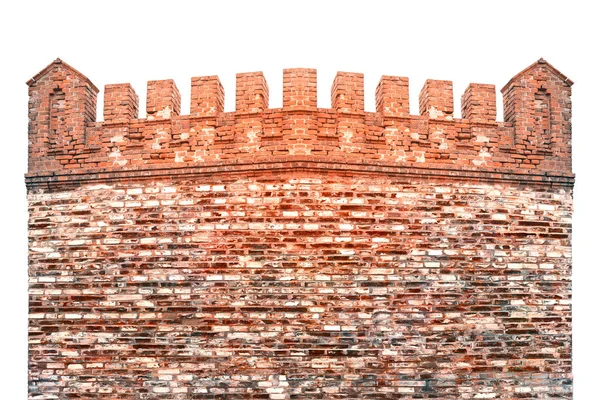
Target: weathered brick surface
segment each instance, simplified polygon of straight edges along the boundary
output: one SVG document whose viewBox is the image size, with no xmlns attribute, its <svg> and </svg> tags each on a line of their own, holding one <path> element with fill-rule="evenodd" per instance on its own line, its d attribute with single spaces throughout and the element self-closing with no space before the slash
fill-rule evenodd
<svg viewBox="0 0 600 400">
<path fill-rule="evenodd" d="M 363 103 L 362 74 L 339 73 L 333 90 L 335 110 L 316 109 L 316 71 L 308 69 L 285 70 L 283 109 L 268 109 L 268 90 L 262 74 L 238 74 L 237 112 L 223 113 L 223 91 L 217 77 L 192 79 L 192 116 L 178 116 L 177 88 L 172 81 L 154 81 L 156 116 L 151 120 L 134 119 L 138 100 L 128 85 L 113 85 L 111 93 L 124 93 L 130 101 L 109 106 L 114 120 L 89 124 L 70 141 L 87 145 L 77 153 L 66 147 L 54 154 L 46 143 L 53 123 L 45 95 L 74 82 L 80 87 L 94 87 L 87 79 L 63 63 L 53 64 L 31 81 L 30 172 L 28 176 L 30 307 L 29 330 L 29 398 L 190 399 L 262 399 L 571 398 L 571 244 L 572 184 L 568 122 L 545 113 L 546 99 L 553 103 L 559 73 L 544 62 L 535 64 L 512 80 L 522 86 L 531 72 L 556 84 L 531 99 L 533 124 L 564 141 L 553 141 L 549 151 L 502 151 L 517 123 L 497 123 L 489 85 L 470 85 L 462 109 L 473 122 L 438 115 L 448 91 L 447 81 L 430 81 L 426 103 L 433 116 L 408 116 L 407 78 L 383 77 L 378 89 L 376 114 L 359 110 Z M 423 149 L 417 160 L 407 156 L 412 142 Z M 82 110 L 66 102 L 52 100 L 60 110 Z M 484 148 L 495 155 L 469 158 Z M 567 81 L 559 95 L 569 97 Z M 492 161 L 501 155 L 512 162 Z"/>
</svg>

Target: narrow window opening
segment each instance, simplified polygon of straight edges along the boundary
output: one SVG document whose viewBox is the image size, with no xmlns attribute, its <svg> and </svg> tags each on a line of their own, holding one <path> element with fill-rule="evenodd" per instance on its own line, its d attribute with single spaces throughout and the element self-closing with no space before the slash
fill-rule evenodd
<svg viewBox="0 0 600 400">
<path fill-rule="evenodd" d="M 541 88 L 536 92 L 534 102 L 534 138 L 532 138 L 539 149 L 543 151 L 547 151 L 551 150 L 551 140 L 550 95 L 545 88 Z"/>
<path fill-rule="evenodd" d="M 65 93 L 60 88 L 56 88 L 50 95 L 49 135 L 49 143 L 52 148 L 60 146 L 60 137 L 64 137 L 63 132 L 66 115 L 65 114 Z"/>
</svg>

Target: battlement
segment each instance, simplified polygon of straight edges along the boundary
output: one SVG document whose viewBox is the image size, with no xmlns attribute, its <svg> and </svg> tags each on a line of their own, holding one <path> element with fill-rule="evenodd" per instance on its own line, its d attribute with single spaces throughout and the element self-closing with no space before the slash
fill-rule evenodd
<svg viewBox="0 0 600 400">
<path fill-rule="evenodd" d="M 181 97 L 174 80 L 148 81 L 145 118 L 139 118 L 139 98 L 130 84 L 107 84 L 104 91 L 104 122 L 96 122 L 96 97 L 99 91 L 88 78 L 58 58 L 29 81 L 29 176 L 39 176 L 146 168 L 156 164 L 166 167 L 287 160 L 291 156 L 313 157 L 333 163 L 351 162 L 461 169 L 492 169 L 501 171 L 532 170 L 544 175 L 563 175 L 571 173 L 571 81 L 542 58 L 513 77 L 503 88 L 504 122 L 497 122 L 495 85 L 470 83 L 461 98 L 462 118 L 454 118 L 453 86 L 451 81 L 427 80 L 419 95 L 419 115 L 410 115 L 408 77 L 382 76 L 376 91 L 376 112 L 364 112 L 364 76 L 359 73 L 338 72 L 331 87 L 331 109 L 317 108 L 317 72 L 313 69 L 285 69 L 283 76 L 283 108 L 269 108 L 269 89 L 262 72 L 242 73 L 236 75 L 235 112 L 224 112 L 224 90 L 217 76 L 195 77 L 191 79 L 190 115 L 180 115 Z"/>
</svg>

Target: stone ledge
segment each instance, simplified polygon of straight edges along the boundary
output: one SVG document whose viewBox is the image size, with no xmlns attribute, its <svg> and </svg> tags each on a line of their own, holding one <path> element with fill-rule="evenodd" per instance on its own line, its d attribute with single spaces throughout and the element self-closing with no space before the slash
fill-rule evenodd
<svg viewBox="0 0 600 400">
<path fill-rule="evenodd" d="M 570 187 L 574 185 L 575 175 L 571 173 L 533 173 L 490 168 L 442 168 L 438 166 L 401 165 L 370 161 L 360 163 L 309 156 L 291 156 L 272 161 L 263 161 L 250 163 L 246 161 L 240 162 L 229 160 L 222 162 L 177 167 L 147 166 L 116 171 L 112 168 L 108 170 L 73 170 L 68 172 L 48 174 L 26 174 L 25 179 L 28 190 L 40 187 L 78 186 L 86 183 L 118 181 L 123 179 L 134 180 L 144 180 L 171 177 L 183 178 L 193 176 L 224 174 L 255 174 L 300 170 L 317 172 L 331 172 L 356 175 L 377 175 L 400 176 L 421 179 L 447 179 L 473 181 L 490 181 Z"/>
</svg>

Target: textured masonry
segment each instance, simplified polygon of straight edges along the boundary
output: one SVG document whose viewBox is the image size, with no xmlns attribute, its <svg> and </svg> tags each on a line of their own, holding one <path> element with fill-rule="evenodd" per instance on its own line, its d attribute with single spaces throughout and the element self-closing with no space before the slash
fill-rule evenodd
<svg viewBox="0 0 600 400">
<path fill-rule="evenodd" d="M 96 122 L 96 85 L 59 58 L 29 81 L 29 171 L 26 177 L 29 205 L 29 398 L 34 399 L 494 399 L 571 398 L 571 219 L 574 176 L 571 171 L 571 81 L 542 58 L 518 74 L 502 89 L 505 121 L 497 122 L 495 85 L 470 83 L 461 98 L 461 119 L 455 116 L 451 81 L 427 80 L 419 96 L 419 115 L 409 115 L 408 77 L 383 76 L 376 90 L 376 112 L 364 112 L 363 74 L 339 72 L 332 85 L 330 110 L 316 107 L 316 69 L 284 69 L 282 108 L 270 109 L 268 84 L 261 72 L 237 74 L 235 112 L 224 112 L 224 90 L 217 76 L 191 78 L 190 115 L 180 116 L 181 97 L 174 80 L 148 82 L 145 119 L 138 118 L 139 98 L 130 84 L 110 84 L 104 88 L 104 122 Z"/>
</svg>

